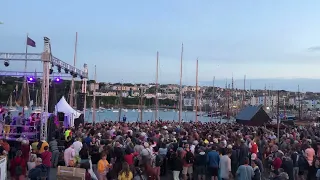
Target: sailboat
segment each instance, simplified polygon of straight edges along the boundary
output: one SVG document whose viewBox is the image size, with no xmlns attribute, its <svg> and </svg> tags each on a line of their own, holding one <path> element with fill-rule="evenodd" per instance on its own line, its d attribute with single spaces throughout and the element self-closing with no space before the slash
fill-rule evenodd
<svg viewBox="0 0 320 180">
<path fill-rule="evenodd" d="M 8 109 L 10 112 L 17 111 L 17 108 L 15 107 L 13 107 L 12 102 L 12 94 L 11 92 L 9 99 L 9 105 Z"/>
<path fill-rule="evenodd" d="M 39 104 L 38 100 L 39 102 L 38 97 L 39 97 L 38 93 L 39 95 L 38 90 L 36 90 L 36 93 L 35 102 L 36 100 L 35 104 L 34 111 L 39 112 L 37 111 L 41 111 L 41 106 L 40 108 Z"/>
</svg>

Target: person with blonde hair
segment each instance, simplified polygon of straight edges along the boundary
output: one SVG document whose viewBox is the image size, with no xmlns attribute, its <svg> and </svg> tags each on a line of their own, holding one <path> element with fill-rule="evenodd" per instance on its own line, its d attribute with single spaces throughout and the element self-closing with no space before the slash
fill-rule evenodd
<svg viewBox="0 0 320 180">
<path fill-rule="evenodd" d="M 130 169 L 129 164 L 126 162 L 125 161 L 122 165 L 122 169 L 119 173 L 118 178 L 118 180 L 132 180 L 133 178 L 133 174 Z"/>
</svg>

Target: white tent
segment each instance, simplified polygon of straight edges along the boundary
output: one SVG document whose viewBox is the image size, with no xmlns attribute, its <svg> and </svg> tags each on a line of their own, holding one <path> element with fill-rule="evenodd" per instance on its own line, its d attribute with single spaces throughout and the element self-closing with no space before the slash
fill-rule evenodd
<svg viewBox="0 0 320 180">
<path fill-rule="evenodd" d="M 57 104 L 56 103 L 55 109 L 55 113 L 61 112 L 65 114 L 65 121 L 68 121 L 64 123 L 67 123 L 70 127 L 74 126 L 74 119 L 79 118 L 79 116 L 82 114 L 75 110 L 69 105 L 64 97 L 63 96 Z"/>
</svg>

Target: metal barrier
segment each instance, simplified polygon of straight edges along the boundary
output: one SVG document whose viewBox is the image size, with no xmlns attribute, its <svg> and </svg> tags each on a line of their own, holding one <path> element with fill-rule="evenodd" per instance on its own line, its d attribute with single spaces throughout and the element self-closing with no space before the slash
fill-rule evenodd
<svg viewBox="0 0 320 180">
<path fill-rule="evenodd" d="M 24 136 L 30 140 L 35 139 L 36 139 L 37 135 L 39 135 L 39 130 L 38 132 L 37 127 L 36 125 L 32 126 L 28 125 L 9 125 L 10 129 L 7 129 L 7 125 L 2 124 L 2 135 L 1 133 L 0 137 L 7 137 L 7 139 L 11 139 L 11 135 L 12 136 L 16 136 L 20 135 L 20 137 L 22 137 Z M 21 133 L 18 133 L 17 130 L 18 127 L 22 127 Z M 8 130 L 9 130 L 9 132 L 5 132 Z M 14 139 L 14 138 L 12 139 L 13 141 Z"/>
</svg>

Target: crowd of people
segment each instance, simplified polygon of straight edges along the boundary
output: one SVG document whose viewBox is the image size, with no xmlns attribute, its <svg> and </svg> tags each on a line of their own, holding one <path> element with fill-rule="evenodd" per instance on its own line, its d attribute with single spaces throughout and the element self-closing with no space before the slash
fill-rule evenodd
<svg viewBox="0 0 320 180">
<path fill-rule="evenodd" d="M 250 127 L 234 123 L 221 123 L 211 122 L 205 123 L 197 122 L 184 122 L 180 124 L 172 121 L 159 121 L 153 122 L 149 121 L 142 123 L 111 122 L 91 123 L 81 124 L 77 127 L 68 128 L 62 127 L 57 128 L 51 139 L 32 142 L 23 137 L 10 148 L 6 140 L 0 140 L 0 152 L 4 153 L 9 152 L 10 163 L 9 167 L 11 179 L 19 179 L 28 178 L 35 180 L 40 177 L 50 179 L 50 171 L 58 166 L 80 167 L 86 170 L 86 180 L 96 179 L 101 180 L 111 179 L 128 180 L 136 179 L 155 180 L 165 179 L 182 180 L 194 179 L 203 180 L 207 179 L 216 180 L 256 180 L 269 179 L 280 180 L 284 179 L 295 180 L 320 180 L 320 129 L 315 126 L 296 127 L 287 126 L 280 130 L 279 137 L 275 129 L 262 127 Z"/>
</svg>

